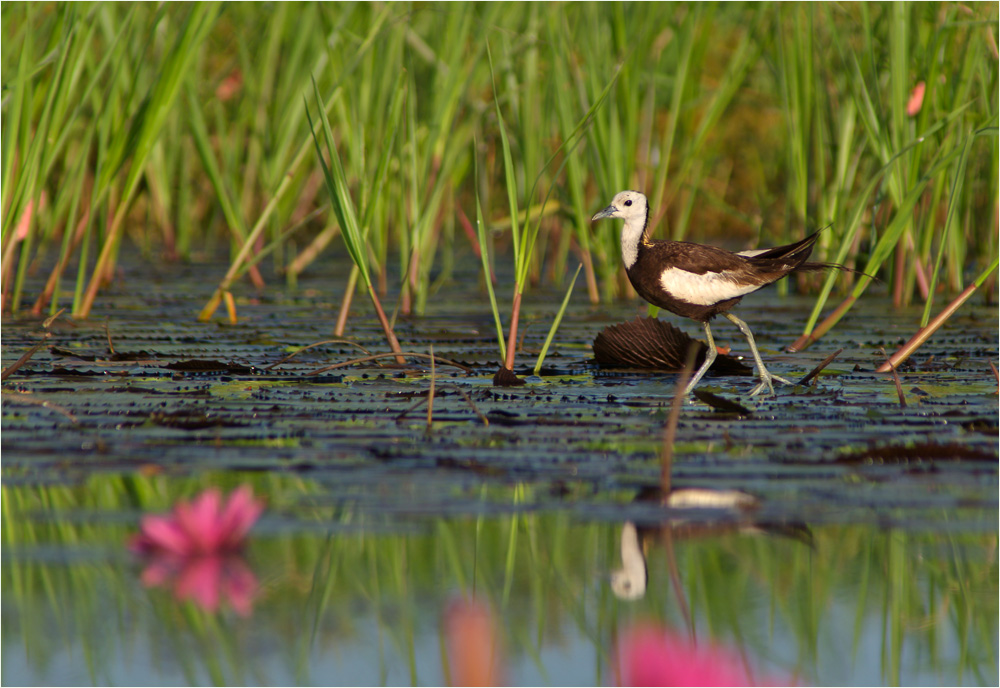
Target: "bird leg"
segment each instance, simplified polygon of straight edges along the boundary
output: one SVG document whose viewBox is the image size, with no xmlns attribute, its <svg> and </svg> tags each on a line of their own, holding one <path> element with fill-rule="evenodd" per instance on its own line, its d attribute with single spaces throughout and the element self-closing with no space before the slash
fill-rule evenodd
<svg viewBox="0 0 1000 688">
<path fill-rule="evenodd" d="M 736 325 L 745 336 L 751 349 L 758 371 L 761 382 L 751 391 L 750 396 L 754 396 L 760 394 L 766 388 L 769 392 L 769 396 L 774 396 L 774 391 L 772 381 L 776 380 L 785 384 L 793 384 L 791 381 L 770 373 L 766 369 L 755 344 L 754 338 L 748 325 L 743 321 L 729 312 L 722 314 L 728 319 Z"/>
<path fill-rule="evenodd" d="M 703 324 L 707 340 L 707 349 L 704 361 L 702 365 L 691 379 L 684 391 L 685 396 L 689 395 L 713 363 L 717 355 L 717 350 L 709 324 L 706 320 Z"/>
</svg>

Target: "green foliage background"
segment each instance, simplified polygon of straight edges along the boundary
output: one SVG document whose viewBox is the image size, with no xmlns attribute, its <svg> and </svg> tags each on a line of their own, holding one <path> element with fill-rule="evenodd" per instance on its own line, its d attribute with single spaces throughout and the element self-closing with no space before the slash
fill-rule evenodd
<svg viewBox="0 0 1000 688">
<path fill-rule="evenodd" d="M 807 230 L 831 224 L 819 252 L 883 278 L 898 304 L 931 299 L 940 284 L 957 293 L 997 256 L 997 11 L 995 3 L 561 4 L 507 3 L 212 4 L 16 3 L 3 4 L 2 255 L 5 310 L 53 311 L 66 305 L 85 317 L 126 241 L 140 244 L 151 256 L 194 260 L 229 243 L 235 261 L 221 291 L 246 274 L 259 289 L 277 272 L 292 280 L 322 250 L 345 251 L 329 209 L 304 110 L 316 79 L 366 239 L 367 261 L 381 290 L 398 284 L 404 311 L 423 312 L 435 269 L 447 280 L 454 258 L 479 241 L 466 224 L 475 218 L 475 192 L 483 205 L 491 257 L 512 242 L 507 193 L 514 195 L 524 221 L 543 213 L 529 279 L 563 282 L 581 261 L 592 302 L 622 294 L 615 223 L 591 224 L 588 217 L 622 187 L 643 189 L 651 198 L 660 236 L 744 246 L 792 240 Z M 579 146 L 560 148 L 610 83 L 609 97 L 589 118 Z M 43 269 L 51 275 L 43 294 L 24 294 L 27 270 Z M 514 168 L 507 175 L 500 150 L 502 113 Z M 920 83 L 925 90 L 919 111 L 909 101 Z"/>
</svg>

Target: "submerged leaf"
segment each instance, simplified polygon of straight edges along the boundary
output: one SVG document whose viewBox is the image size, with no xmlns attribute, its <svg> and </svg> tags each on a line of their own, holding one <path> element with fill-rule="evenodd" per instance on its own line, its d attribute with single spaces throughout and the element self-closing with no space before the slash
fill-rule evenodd
<svg viewBox="0 0 1000 688">
<path fill-rule="evenodd" d="M 494 375 L 493 380 L 493 386 L 498 387 L 505 387 L 526 385 L 526 381 L 523 379 L 518 377 L 511 369 L 501 366 Z"/>
<path fill-rule="evenodd" d="M 602 367 L 659 370 L 678 372 L 684 367 L 688 350 L 693 343 L 699 347 L 694 366 L 699 367 L 704 361 L 707 348 L 705 344 L 692 338 L 667 322 L 648 317 L 637 318 L 635 320 L 607 327 L 596 336 L 593 347 L 596 362 Z M 731 356 L 720 353 L 708 372 L 723 375 L 752 375 L 753 369 Z"/>
</svg>

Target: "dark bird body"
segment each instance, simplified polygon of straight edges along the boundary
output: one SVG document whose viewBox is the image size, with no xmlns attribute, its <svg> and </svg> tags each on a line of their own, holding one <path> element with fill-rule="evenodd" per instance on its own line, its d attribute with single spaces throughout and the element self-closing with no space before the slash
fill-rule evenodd
<svg viewBox="0 0 1000 688">
<path fill-rule="evenodd" d="M 635 264 L 626 270 L 630 281 L 640 296 L 647 301 L 678 315 L 702 322 L 706 322 L 734 307 L 744 296 L 768 285 L 797 270 L 823 269 L 824 265 L 806 262 L 819 234 L 814 234 L 796 243 L 774 248 L 755 256 L 747 256 L 717 248 L 688 242 L 650 240 L 644 236 Z M 662 281 L 662 271 L 666 265 L 676 270 L 669 284 L 665 286 Z"/>
<path fill-rule="evenodd" d="M 838 266 L 808 262 L 818 232 L 790 245 L 736 253 L 714 247 L 687 242 L 651 240 L 648 236 L 649 209 L 645 195 L 635 191 L 624 191 L 617 194 L 609 206 L 595 215 L 592 219 L 617 218 L 625 220 L 621 238 L 623 260 L 630 282 L 643 299 L 670 312 L 702 323 L 708 339 L 709 352 L 705 362 L 689 383 L 686 393 L 691 391 L 713 362 L 716 352 L 709 321 L 720 314 L 736 324 L 747 338 L 762 381 L 750 394 L 758 394 L 766 389 L 773 395 L 772 380 L 788 381 L 769 373 L 764 367 L 748 325 L 729 312 L 742 298 L 796 271 L 813 271 Z"/>
</svg>

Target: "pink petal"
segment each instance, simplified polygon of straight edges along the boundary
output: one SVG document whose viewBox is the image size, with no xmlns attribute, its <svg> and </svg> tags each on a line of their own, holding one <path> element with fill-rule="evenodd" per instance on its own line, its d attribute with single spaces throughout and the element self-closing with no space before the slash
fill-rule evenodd
<svg viewBox="0 0 1000 688">
<path fill-rule="evenodd" d="M 190 502 L 180 502 L 175 506 L 174 514 L 192 544 L 194 551 L 202 553 L 210 553 L 216 551 L 222 538 L 218 528 L 221 499 L 221 495 L 217 489 L 212 488 L 204 491 Z"/>
<path fill-rule="evenodd" d="M 249 617 L 252 611 L 252 604 L 258 590 L 258 581 L 241 557 L 237 555 L 232 555 L 226 558 L 222 580 L 222 593 L 236 612 L 242 617 Z"/>
<path fill-rule="evenodd" d="M 186 533 L 173 517 L 167 516 L 148 515 L 143 517 L 140 522 L 141 534 L 132 540 L 134 550 L 141 552 L 152 552 L 159 551 L 172 552 L 182 556 L 192 553 L 192 543 Z"/>
<path fill-rule="evenodd" d="M 624 634 L 619 643 L 616 663 L 622 685 L 643 686 L 713 686 L 750 685 L 754 683 L 753 678 L 739 657 L 724 649 L 709 644 L 697 645 L 669 630 L 646 625 L 634 628 Z"/>
<path fill-rule="evenodd" d="M 227 549 L 237 549 L 248 532 L 262 512 L 264 507 L 262 502 L 254 499 L 252 489 L 247 485 L 243 485 L 231 494 L 224 508 L 218 524 L 222 540 L 219 545 Z"/>
<path fill-rule="evenodd" d="M 218 607 L 220 596 L 220 589 L 222 569 L 222 559 L 217 556 L 202 556 L 187 560 L 177 579 L 174 591 L 175 597 L 181 600 L 191 598 L 199 606 L 209 612 L 214 612 Z"/>
<path fill-rule="evenodd" d="M 140 523 L 140 533 L 129 540 L 129 549 L 141 554 L 168 552 L 183 556 L 199 554 L 214 554 L 238 549 L 246 535 L 264 509 L 263 502 L 254 499 L 252 489 L 245 485 L 234 491 L 224 503 L 220 492 L 215 488 L 206 490 L 190 501 L 179 500 L 170 515 L 150 515 L 143 517 Z"/>
<path fill-rule="evenodd" d="M 142 572 L 140 576 L 141 581 L 145 587 L 159 587 L 171 579 L 176 571 L 176 567 L 173 561 L 168 558 L 154 558 L 146 568 Z"/>
</svg>

